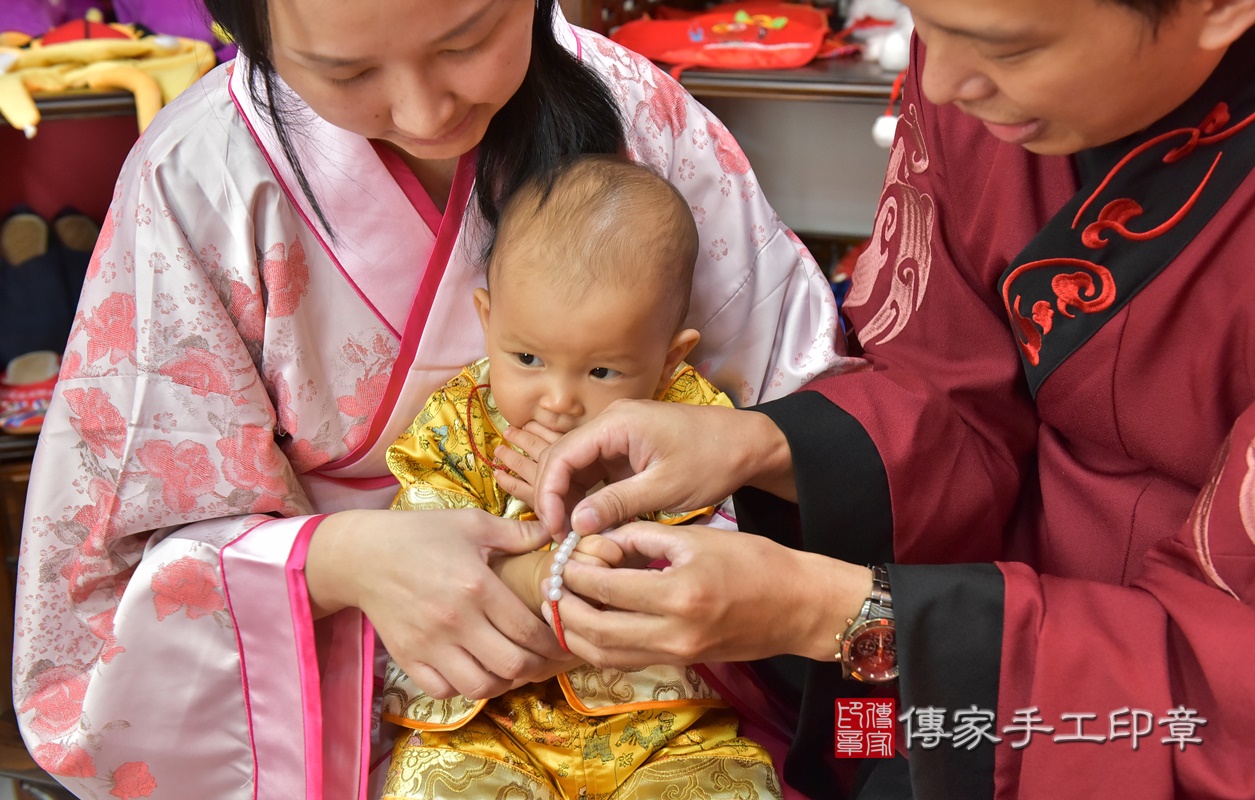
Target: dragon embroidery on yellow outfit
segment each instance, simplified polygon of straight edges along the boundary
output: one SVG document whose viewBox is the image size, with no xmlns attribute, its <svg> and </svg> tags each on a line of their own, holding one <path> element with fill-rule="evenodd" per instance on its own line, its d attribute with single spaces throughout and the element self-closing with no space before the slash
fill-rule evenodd
<svg viewBox="0 0 1255 800">
<path fill-rule="evenodd" d="M 420 690 L 396 664 L 389 660 L 383 694 L 383 719 L 417 731 L 398 740 L 384 792 L 386 798 L 418 797 L 432 781 L 452 786 L 474 781 L 477 791 L 491 785 L 532 787 L 519 797 L 649 797 L 684 773 L 700 796 L 723 797 L 727 787 L 740 786 L 738 797 L 779 797 L 770 757 L 757 743 L 738 737 L 736 718 L 692 666 L 656 666 L 634 669 L 602 669 L 583 664 L 547 682 L 521 687 L 493 700 L 435 699 Z M 388 466 L 401 483 L 392 509 L 479 508 L 505 518 L 533 518 L 531 510 L 496 484 L 490 457 L 505 441 L 499 432 L 507 426 L 493 401 L 487 358 L 471 364 L 433 395 L 406 432 L 387 451 Z M 656 400 L 732 407 L 730 399 L 683 362 Z M 713 512 L 712 507 L 684 513 L 653 513 L 644 518 L 677 525 Z"/>
</svg>

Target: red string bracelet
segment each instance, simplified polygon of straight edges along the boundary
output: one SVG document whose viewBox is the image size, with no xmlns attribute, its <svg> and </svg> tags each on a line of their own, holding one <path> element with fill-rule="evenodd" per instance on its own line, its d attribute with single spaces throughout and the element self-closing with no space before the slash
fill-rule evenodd
<svg viewBox="0 0 1255 800">
<path fill-rule="evenodd" d="M 558 608 L 558 601 L 549 601 L 552 614 L 554 631 L 559 644 L 563 651 L 569 654 L 572 652 L 567 645 L 561 620 Z"/>
</svg>

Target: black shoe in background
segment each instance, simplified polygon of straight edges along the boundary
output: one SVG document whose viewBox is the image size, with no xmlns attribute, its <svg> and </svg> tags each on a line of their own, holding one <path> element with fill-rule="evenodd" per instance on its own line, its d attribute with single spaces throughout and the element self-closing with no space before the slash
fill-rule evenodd
<svg viewBox="0 0 1255 800">
<path fill-rule="evenodd" d="M 53 219 L 50 249 L 59 251 L 72 315 L 76 308 L 94 248 L 100 233 L 100 226 L 84 214 L 68 206 Z"/>
<path fill-rule="evenodd" d="M 0 225 L 0 365 L 28 352 L 47 350 L 62 354 L 71 328 L 78 294 L 71 296 L 62 257 L 63 247 L 51 247 L 47 223 L 25 207 L 17 207 Z"/>
</svg>

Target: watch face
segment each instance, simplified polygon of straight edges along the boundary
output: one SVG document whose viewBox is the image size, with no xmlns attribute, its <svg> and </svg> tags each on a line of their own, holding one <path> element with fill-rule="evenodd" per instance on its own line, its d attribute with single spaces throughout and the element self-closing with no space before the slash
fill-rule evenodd
<svg viewBox="0 0 1255 800">
<path fill-rule="evenodd" d="M 851 676 L 863 681 L 879 683 L 895 679 L 898 675 L 898 668 L 896 658 L 895 631 L 893 621 L 886 619 L 872 619 L 861 624 L 849 634 L 843 652 L 843 659 L 848 665 Z"/>
</svg>

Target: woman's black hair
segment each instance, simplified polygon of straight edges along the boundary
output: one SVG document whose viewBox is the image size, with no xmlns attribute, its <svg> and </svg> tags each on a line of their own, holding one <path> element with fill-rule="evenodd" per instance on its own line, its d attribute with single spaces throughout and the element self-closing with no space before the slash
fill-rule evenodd
<svg viewBox="0 0 1255 800">
<path fill-rule="evenodd" d="M 521 86 L 492 119 L 478 148 L 476 173 L 478 205 L 490 232 L 485 254 L 491 250 L 502 205 L 511 194 L 533 176 L 550 174 L 564 157 L 583 153 L 614 153 L 626 150 L 622 117 L 617 103 L 600 77 L 559 44 L 554 33 L 555 0 L 536 0 L 530 63 Z M 247 80 L 253 103 L 267 111 L 286 158 L 294 170 L 299 184 L 327 233 L 335 235 L 314 196 L 303 168 L 296 158 L 289 127 L 293 106 L 279 89 L 271 53 L 271 36 L 267 0 L 203 0 L 211 16 L 230 36 L 248 60 Z"/>
<path fill-rule="evenodd" d="M 601 78 L 561 45 L 554 36 L 554 12 L 557 0 L 537 0 L 533 26 L 531 62 L 520 88 L 492 119 L 479 146 L 477 166 L 480 211 L 492 229 L 496 228 L 502 204 L 511 194 L 535 175 L 551 175 L 565 157 L 580 154 L 613 154 L 626 150 L 623 124 L 618 105 Z"/>
</svg>

